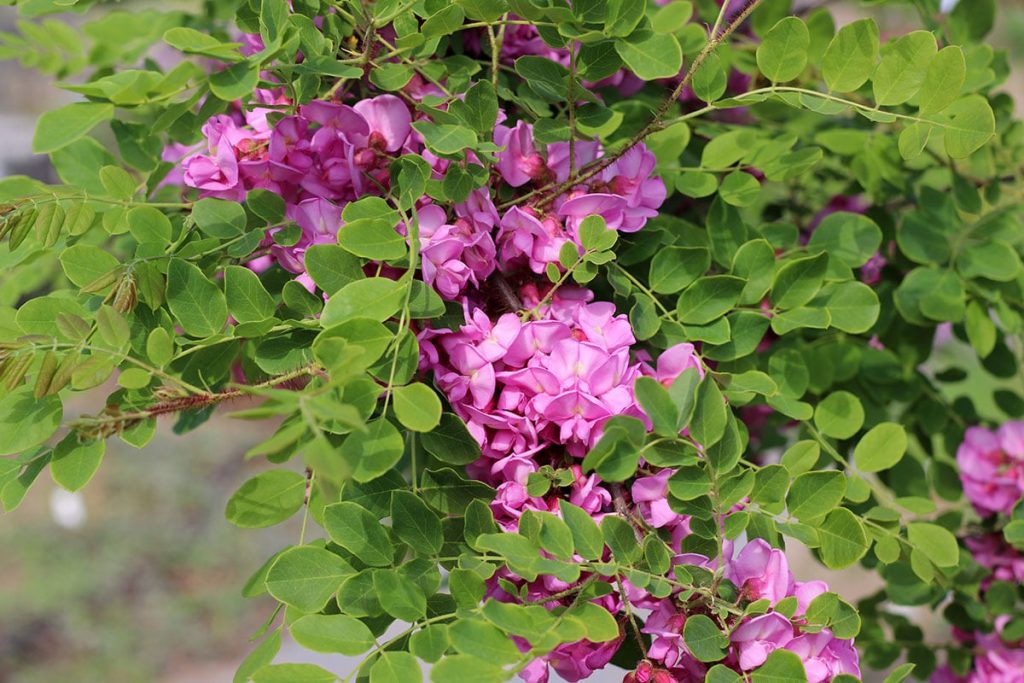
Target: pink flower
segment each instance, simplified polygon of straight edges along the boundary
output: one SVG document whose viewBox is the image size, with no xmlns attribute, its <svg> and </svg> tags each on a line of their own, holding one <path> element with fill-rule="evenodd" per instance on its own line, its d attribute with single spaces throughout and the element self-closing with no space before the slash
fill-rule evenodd
<svg viewBox="0 0 1024 683">
<path fill-rule="evenodd" d="M 697 355 L 693 343 L 679 343 L 667 349 L 658 357 L 656 369 L 653 373 L 654 378 L 664 386 L 668 387 L 686 370 L 690 368 L 696 368 L 701 378 L 705 375 L 700 359 Z"/>
<path fill-rule="evenodd" d="M 841 674 L 848 674 L 860 678 L 859 657 L 852 640 L 842 640 L 835 638 L 827 628 L 817 633 L 802 634 L 787 643 L 785 648 L 797 654 L 802 660 L 807 676 L 808 683 L 824 683 Z"/>
<path fill-rule="evenodd" d="M 597 670 L 604 668 L 612 658 L 622 642 L 622 636 L 614 640 L 602 643 L 595 643 L 585 640 L 574 643 L 559 646 L 546 657 L 549 664 L 564 680 L 572 682 L 588 678 Z"/>
<path fill-rule="evenodd" d="M 772 547 L 762 539 L 754 539 L 745 546 L 734 560 L 727 566 L 726 577 L 735 583 L 745 597 L 751 600 L 768 599 L 773 605 L 794 592 L 794 579 L 790 572 L 784 553 L 780 550 Z"/>
<path fill-rule="evenodd" d="M 638 144 L 629 149 L 613 163 L 602 171 L 601 177 L 607 183 L 610 190 L 624 199 L 626 204 L 621 231 L 626 232 L 636 232 L 644 226 L 647 220 L 654 217 L 667 195 L 664 183 L 659 177 L 652 175 L 656 162 L 655 156 L 642 145 Z"/>
<path fill-rule="evenodd" d="M 785 647 L 794 638 L 794 629 L 790 621 L 780 614 L 772 612 L 755 617 L 744 623 L 732 633 L 731 640 L 738 650 L 739 666 L 743 671 L 749 671 L 762 665 L 771 652 Z"/>
<path fill-rule="evenodd" d="M 977 639 L 977 648 L 973 666 L 966 679 L 966 683 L 1019 683 L 1024 675 L 1024 648 L 1008 646 L 1003 642 L 998 633 L 981 634 Z"/>
<path fill-rule="evenodd" d="M 496 167 L 504 180 L 513 187 L 519 187 L 533 180 L 540 180 L 550 173 L 545 161 L 537 151 L 533 140 L 532 125 L 520 120 L 513 129 L 502 125 L 495 126 L 494 143 L 505 149 L 498 154 Z"/>
<path fill-rule="evenodd" d="M 600 485 L 600 477 L 596 474 L 584 475 L 579 465 L 572 465 L 571 468 L 576 478 L 571 486 L 569 502 L 581 508 L 592 515 L 596 515 L 611 504 L 611 493 Z"/>
<path fill-rule="evenodd" d="M 980 514 L 1010 513 L 1024 493 L 1024 422 L 1007 422 L 994 433 L 981 427 L 971 427 L 966 430 L 964 440 L 958 448 L 956 457 L 965 494 Z"/>
<path fill-rule="evenodd" d="M 502 218 L 497 238 L 501 260 L 506 266 L 524 258 L 535 273 L 543 273 L 547 263 L 558 263 L 560 249 L 569 239 L 564 230 L 557 220 L 549 217 L 541 221 L 532 212 L 515 207 L 511 207 Z"/>
<path fill-rule="evenodd" d="M 672 469 L 664 469 L 655 475 L 638 478 L 633 484 L 631 489 L 632 499 L 636 504 L 643 519 L 654 528 L 660 528 L 678 522 L 681 516 L 672 510 L 668 503 L 668 480 L 676 471 Z"/>
<path fill-rule="evenodd" d="M 1009 545 L 1000 534 L 989 534 L 981 536 L 970 536 L 964 539 L 965 544 L 972 554 L 976 562 L 993 572 L 982 582 L 982 589 L 987 588 L 992 581 L 1006 581 L 1019 584 L 1024 584 L 1024 555 L 1018 550 Z"/>
</svg>

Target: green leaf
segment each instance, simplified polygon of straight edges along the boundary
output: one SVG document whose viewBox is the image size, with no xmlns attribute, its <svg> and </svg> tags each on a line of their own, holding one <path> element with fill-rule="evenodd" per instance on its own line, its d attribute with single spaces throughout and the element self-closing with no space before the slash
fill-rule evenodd
<svg viewBox="0 0 1024 683">
<path fill-rule="evenodd" d="M 1024 520 L 1013 520 L 1004 527 L 1003 532 L 1007 542 L 1019 549 L 1024 547 Z"/>
<path fill-rule="evenodd" d="M 780 463 L 789 471 L 791 475 L 796 476 L 811 469 L 816 464 L 820 457 L 820 447 L 817 442 L 809 440 L 799 441 L 789 448 L 783 455 Z"/>
<path fill-rule="evenodd" d="M 423 383 L 416 382 L 412 384 L 393 388 L 394 409 L 400 423 L 408 429 L 418 432 L 429 432 L 439 425 L 442 414 L 442 408 L 440 400 L 435 391 Z"/>
<path fill-rule="evenodd" d="M 444 541 L 441 522 L 437 516 L 418 496 L 406 491 L 393 491 L 392 496 L 391 511 L 392 527 L 397 537 L 420 554 L 435 555 L 440 551 Z"/>
<path fill-rule="evenodd" d="M 807 677 L 803 664 L 799 656 L 793 652 L 783 649 L 778 649 L 769 654 L 764 664 L 754 671 L 751 676 L 752 683 L 806 683 Z"/>
<path fill-rule="evenodd" d="M 827 252 L 830 258 L 834 257 L 852 268 L 862 266 L 878 251 L 882 241 L 882 231 L 873 220 L 863 215 L 840 211 L 826 216 L 813 232 L 808 243 L 809 250 Z"/>
<path fill-rule="evenodd" d="M 160 326 L 150 331 L 146 343 L 146 354 L 153 364 L 160 368 L 164 367 L 174 357 L 174 342 L 169 332 Z"/>
<path fill-rule="evenodd" d="M 869 543 L 861 523 L 854 514 L 845 508 L 837 508 L 831 512 L 817 528 L 821 542 L 821 558 L 826 567 L 833 569 L 841 569 L 851 565 L 864 556 L 868 549 Z"/>
<path fill-rule="evenodd" d="M 232 495 L 227 504 L 225 514 L 229 522 L 243 528 L 259 528 L 272 526 L 289 518 L 301 508 L 305 500 L 306 478 L 300 474 L 291 471 L 278 469 L 264 472 L 248 480 Z"/>
<path fill-rule="evenodd" d="M 946 109 L 945 114 L 951 117 L 951 121 L 945 126 L 944 140 L 946 153 L 953 159 L 961 159 L 966 158 L 985 145 L 995 135 L 995 118 L 991 107 L 985 97 L 976 94 L 967 96 L 954 102 Z"/>
<path fill-rule="evenodd" d="M 948 45 L 938 52 L 929 65 L 919 92 L 919 112 L 922 116 L 941 112 L 959 97 L 966 75 L 966 64 L 963 51 L 958 45 Z"/>
<path fill-rule="evenodd" d="M 498 100 L 493 86 L 488 80 L 480 80 L 467 91 L 464 100 L 453 100 L 449 106 L 449 111 L 456 115 L 477 132 L 488 133 L 493 130 L 498 111 Z M 462 106 L 455 106 L 458 102 Z"/>
<path fill-rule="evenodd" d="M 828 253 L 823 253 L 790 261 L 780 268 L 773 279 L 772 290 L 772 301 L 774 305 L 782 309 L 797 308 L 807 303 L 816 295 L 822 284 L 828 267 Z"/>
<path fill-rule="evenodd" d="M 3 437 L 0 441 L 0 455 L 18 454 L 44 442 L 58 429 L 63 416 L 63 410 L 60 398 L 55 395 L 50 395 L 37 400 L 33 394 L 33 386 L 24 385 L 0 398 L 0 433 Z"/>
<path fill-rule="evenodd" d="M 690 431 L 696 441 L 707 448 L 720 441 L 725 433 L 728 422 L 729 412 L 724 399 L 714 378 L 709 373 L 699 384 L 694 413 L 689 425 Z"/>
<path fill-rule="evenodd" d="M 536 516 L 540 518 L 541 524 L 538 539 L 543 549 L 560 559 L 571 560 L 574 552 L 574 543 L 571 530 L 563 520 L 553 514 L 544 512 L 537 512 Z"/>
<path fill-rule="evenodd" d="M 118 166 L 110 165 L 102 167 L 99 171 L 99 178 L 108 195 L 113 198 L 123 200 L 129 200 L 134 196 L 136 189 L 136 180 L 126 171 Z"/>
<path fill-rule="evenodd" d="M 381 654 L 370 670 L 369 683 L 420 683 L 422 679 L 422 671 L 414 656 L 406 652 L 396 651 L 386 651 Z"/>
<path fill-rule="evenodd" d="M 204 275 L 198 267 L 182 259 L 172 258 L 169 263 L 167 285 L 167 301 L 171 311 L 186 334 L 196 337 L 208 337 L 220 332 L 227 321 L 228 314 L 226 300 L 220 289 Z"/>
<path fill-rule="evenodd" d="M 683 631 L 683 638 L 688 650 L 701 662 L 713 662 L 721 660 L 725 655 L 725 649 L 729 643 L 729 639 L 715 623 L 707 616 L 699 614 L 689 616 L 686 620 Z"/>
<path fill-rule="evenodd" d="M 679 420 L 679 413 L 668 392 L 661 384 L 651 377 L 640 377 L 635 382 L 634 389 L 638 402 L 653 424 L 655 432 L 663 436 L 673 438 L 677 436 L 680 430 L 677 424 Z"/>
<path fill-rule="evenodd" d="M 457 5 L 449 5 L 436 12 L 426 19 L 420 30 L 422 34 L 425 38 L 431 38 L 446 35 L 450 35 L 458 30 L 463 23 L 465 18 L 465 12 L 463 8 Z"/>
<path fill-rule="evenodd" d="M 119 261 L 109 253 L 95 246 L 89 244 L 79 243 L 67 248 L 60 254 L 59 259 L 65 274 L 71 282 L 80 287 L 85 287 L 98 282 L 100 278 L 110 273 L 121 265 Z"/>
<path fill-rule="evenodd" d="M 906 663 L 897 667 L 885 678 L 883 683 L 902 683 L 911 673 L 917 664 L 911 663 Z"/>
<path fill-rule="evenodd" d="M 404 87 L 412 78 L 415 72 L 409 67 L 399 63 L 384 63 L 378 68 L 372 69 L 369 74 L 370 81 L 375 85 L 386 91 L 392 92 L 397 91 Z"/>
<path fill-rule="evenodd" d="M 907 161 L 915 159 L 922 154 L 930 138 L 936 127 L 928 124 L 917 123 L 913 123 L 903 128 L 899 136 L 898 143 L 898 147 L 901 157 Z"/>
<path fill-rule="evenodd" d="M 743 680 L 736 672 L 721 664 L 716 664 L 709 669 L 704 680 L 707 683 L 738 683 Z"/>
<path fill-rule="evenodd" d="M 825 303 L 826 309 L 830 315 L 830 325 L 845 332 L 856 334 L 867 332 L 875 323 L 878 319 L 880 311 L 880 304 L 877 294 L 867 285 L 861 282 L 847 281 L 838 284 L 830 289 L 828 298 Z"/>
<path fill-rule="evenodd" d="M 300 546 L 290 548 L 282 553 L 270 568 L 267 575 L 266 584 L 268 592 L 278 600 L 305 613 L 313 613 L 321 610 L 346 578 L 354 574 L 354 569 L 340 557 L 324 549 L 311 546 Z"/>
<path fill-rule="evenodd" d="M 822 62 L 822 74 L 830 91 L 844 93 L 856 90 L 867 81 L 874 71 L 879 51 L 879 31 L 874 19 L 863 19 L 848 24 L 839 30 L 826 49 Z"/>
<path fill-rule="evenodd" d="M 373 585 L 382 606 L 387 613 L 396 618 L 411 622 L 421 618 L 426 614 L 426 600 L 422 592 L 414 582 L 398 571 L 393 569 L 382 569 L 373 573 Z"/>
<path fill-rule="evenodd" d="M 425 470 L 420 487 L 420 494 L 429 505 L 446 514 L 462 515 L 471 501 L 478 499 L 491 500 L 494 495 L 494 489 L 481 482 L 467 479 L 450 468 L 444 468 L 436 470 Z"/>
<path fill-rule="evenodd" d="M 338 676 L 316 665 L 310 664 L 272 664 L 264 667 L 255 672 L 252 677 L 253 683 L 336 683 Z"/>
<path fill-rule="evenodd" d="M 924 82 L 931 62 L 936 57 L 937 47 L 934 35 L 927 31 L 914 31 L 890 42 L 882 52 L 882 58 L 872 77 L 873 94 L 877 105 L 888 106 L 903 104 L 916 95 Z"/>
<path fill-rule="evenodd" d="M 327 244 L 314 244 L 305 251 L 305 263 L 307 272 L 319 288 L 328 295 L 332 295 L 345 286 L 364 278 L 360 261 L 337 245 Z"/>
<path fill-rule="evenodd" d="M 239 266 L 227 266 L 224 271 L 225 281 L 225 294 L 228 308 L 232 316 L 240 323 L 261 321 L 272 316 L 275 310 L 275 305 L 273 299 L 264 287 L 258 276 L 250 269 Z"/>
<path fill-rule="evenodd" d="M 559 500 L 559 508 L 565 522 L 568 526 L 572 535 L 574 545 L 578 554 L 586 560 L 600 560 L 604 547 L 603 537 L 598 526 L 589 513 L 565 500 Z"/>
<path fill-rule="evenodd" d="M 752 175 L 744 171 L 734 171 L 723 177 L 719 190 L 722 200 L 731 205 L 741 207 L 747 207 L 754 203 L 761 194 L 761 183 Z"/>
<path fill-rule="evenodd" d="M 239 666 L 233 679 L 232 683 L 248 683 L 252 678 L 253 673 L 265 667 L 271 663 L 280 649 L 281 643 L 281 630 L 275 630 L 261 643 L 248 654 Z"/>
<path fill-rule="evenodd" d="M 427 147 L 438 155 L 454 155 L 467 149 L 475 147 L 478 141 L 476 133 L 472 130 L 464 126 L 453 124 L 437 124 L 419 120 L 412 125 L 422 136 Z"/>
<path fill-rule="evenodd" d="M 321 326 L 328 327 L 352 318 L 363 317 L 379 321 L 387 320 L 400 310 L 404 302 L 405 286 L 401 282 L 382 277 L 372 277 L 348 283 L 329 298 L 321 314 Z"/>
<path fill-rule="evenodd" d="M 864 472 L 876 472 L 888 469 L 894 466 L 901 460 L 907 449 L 908 442 L 905 430 L 901 425 L 890 422 L 885 422 L 875 426 L 864 435 L 857 445 L 854 452 L 855 462 L 858 469 Z"/>
<path fill-rule="evenodd" d="M 481 450 L 478 443 L 469 432 L 462 420 L 452 413 L 442 413 L 438 427 L 422 435 L 421 440 L 423 446 L 429 453 L 443 462 L 456 465 L 464 465 L 476 461 L 481 455 Z"/>
<path fill-rule="evenodd" d="M 711 52 L 698 67 L 691 80 L 691 86 L 696 96 L 705 102 L 712 102 L 722 97 L 728 87 L 728 77 L 721 60 L 715 52 Z"/>
<path fill-rule="evenodd" d="M 356 256 L 382 261 L 402 258 L 406 253 L 406 238 L 395 230 L 395 226 L 389 220 L 369 218 L 365 218 L 346 223 L 338 233 L 338 242 L 341 247 Z"/>
<path fill-rule="evenodd" d="M 1001 282 L 1008 282 L 1014 280 L 1021 270 L 1021 261 L 1016 251 L 1004 242 L 994 240 L 974 245 L 958 254 L 956 261 L 957 268 L 965 278 L 985 278 Z"/>
<path fill-rule="evenodd" d="M 163 35 L 163 40 L 173 47 L 186 54 L 197 54 L 231 62 L 242 60 L 241 54 L 238 49 L 240 43 L 225 43 L 207 34 L 191 28 L 183 27 L 175 27 L 166 31 Z"/>
<path fill-rule="evenodd" d="M 659 250 L 651 260 L 648 283 L 651 290 L 660 294 L 672 294 L 678 292 L 693 282 L 707 271 L 711 262 L 710 252 L 706 248 L 700 247 L 668 247 Z"/>
<path fill-rule="evenodd" d="M 818 471 L 801 474 L 794 481 L 786 498 L 788 513 L 802 521 L 807 521 L 824 516 L 837 507 L 844 497 L 846 490 L 846 478 L 841 472 L 831 471 Z"/>
<path fill-rule="evenodd" d="M 114 113 L 114 105 L 106 103 L 93 103 L 74 103 L 44 113 L 39 117 L 32 143 L 32 151 L 37 154 L 47 154 L 62 148 L 85 135 L 97 125 L 112 118 Z"/>
<path fill-rule="evenodd" d="M 859 399 L 851 393 L 846 391 L 837 391 L 830 394 L 815 408 L 814 417 L 814 423 L 823 434 L 838 439 L 844 439 L 852 437 L 861 427 L 864 422 L 864 409 Z"/>
<path fill-rule="evenodd" d="M 957 565 L 959 560 L 959 547 L 955 536 L 948 530 L 935 524 L 920 522 L 912 522 L 906 526 L 909 542 L 923 553 L 930 560 L 939 567 L 953 567 Z"/>
<path fill-rule="evenodd" d="M 410 638 L 410 652 L 420 659 L 430 663 L 436 663 L 450 646 L 450 641 L 447 624 L 433 624 L 414 632 Z"/>
<path fill-rule="evenodd" d="M 191 215 L 197 226 L 204 233 L 212 237 L 227 239 L 239 236 L 245 231 L 247 221 L 244 208 L 239 203 L 213 198 L 204 198 L 194 203 Z"/>
<path fill-rule="evenodd" d="M 998 333 L 996 327 L 987 310 L 976 301 L 972 301 L 966 308 L 964 324 L 968 340 L 980 358 L 984 359 L 991 354 L 995 347 Z"/>
<path fill-rule="evenodd" d="M 646 81 L 677 76 L 682 66 L 682 54 L 680 46 L 674 35 L 653 33 L 643 39 L 635 42 L 620 39 L 615 41 L 615 49 L 629 68 L 639 78 Z"/>
<path fill-rule="evenodd" d="M 88 483 L 97 471 L 102 461 L 105 451 L 105 441 L 101 439 L 80 443 L 77 434 L 71 433 L 62 440 L 55 448 L 51 460 L 51 474 L 54 481 L 68 491 L 78 491 Z"/>
<path fill-rule="evenodd" d="M 369 481 L 382 475 L 397 464 L 406 448 L 406 442 L 391 423 L 382 417 L 368 424 L 366 431 L 356 431 L 348 435 L 342 443 L 338 453 L 351 469 L 353 478 L 357 481 Z"/>
<path fill-rule="evenodd" d="M 333 542 L 346 549 L 367 565 L 382 567 L 392 566 L 393 562 L 394 549 L 386 531 L 375 516 L 366 509 L 355 503 L 346 501 L 326 506 L 323 511 L 323 525 Z"/>
<path fill-rule="evenodd" d="M 312 614 L 302 617 L 290 624 L 289 630 L 294 640 L 304 647 L 315 652 L 336 653 L 352 656 L 360 655 L 370 649 L 374 643 L 374 635 L 361 621 L 351 617 L 337 614 L 329 615 Z"/>
<path fill-rule="evenodd" d="M 768 80 L 774 83 L 781 83 L 795 79 L 802 73 L 807 63 L 810 44 L 810 35 L 806 25 L 800 18 L 791 16 L 782 19 L 775 24 L 764 37 L 756 52 L 756 59 L 758 67 Z"/>
<path fill-rule="evenodd" d="M 251 65 L 247 62 L 239 62 L 224 69 L 211 74 L 209 78 L 210 89 L 214 96 L 226 102 L 230 102 L 248 98 L 258 85 L 260 67 Z"/>
<path fill-rule="evenodd" d="M 502 683 L 507 680 L 508 674 L 500 667 L 495 664 L 483 661 L 480 658 L 468 655 L 449 655 L 440 660 L 435 666 L 431 668 L 430 678 L 433 683 L 465 683 L 469 681 L 476 683 Z"/>
<path fill-rule="evenodd" d="M 485 661 L 495 663 L 500 665 L 512 663 L 518 660 L 520 654 L 514 643 L 503 632 L 493 625 L 481 619 L 460 619 L 451 624 L 449 630 L 449 637 L 454 648 L 460 653 L 473 656 Z"/>
<path fill-rule="evenodd" d="M 591 602 L 582 602 L 570 609 L 569 614 L 581 621 L 586 627 L 587 640 L 596 643 L 613 641 L 620 637 L 621 631 L 614 617 L 603 607 Z"/>
<path fill-rule="evenodd" d="M 745 281 L 737 277 L 725 275 L 717 275 L 699 279 L 682 292 L 677 302 L 677 314 L 679 321 L 685 324 L 700 325 L 709 323 L 725 314 L 735 306 L 745 286 Z"/>
</svg>

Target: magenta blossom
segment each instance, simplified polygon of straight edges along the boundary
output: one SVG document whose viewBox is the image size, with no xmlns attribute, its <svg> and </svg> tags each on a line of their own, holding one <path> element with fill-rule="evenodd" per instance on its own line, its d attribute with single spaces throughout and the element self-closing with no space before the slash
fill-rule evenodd
<svg viewBox="0 0 1024 683">
<path fill-rule="evenodd" d="M 1024 421 L 1012 421 L 1003 424 L 995 433 L 979 426 L 966 429 L 964 440 L 958 448 L 956 457 L 965 494 L 981 515 L 1000 513 L 1009 514 L 1024 494 Z"/>
</svg>

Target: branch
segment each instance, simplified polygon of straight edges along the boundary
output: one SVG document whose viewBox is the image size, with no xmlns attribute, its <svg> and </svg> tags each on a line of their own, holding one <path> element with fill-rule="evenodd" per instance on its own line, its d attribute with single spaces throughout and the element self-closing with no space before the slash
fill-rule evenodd
<svg viewBox="0 0 1024 683">
<path fill-rule="evenodd" d="M 216 405 L 248 395 L 252 390 L 276 387 L 306 375 L 319 374 L 323 370 L 316 364 L 312 364 L 255 385 L 243 386 L 225 391 L 172 397 L 158 402 L 144 409 L 121 413 L 117 406 L 108 406 L 102 414 L 94 416 L 83 416 L 69 423 L 69 428 L 90 439 L 105 438 L 124 431 L 147 419 L 188 410 L 196 410 Z"/>
</svg>

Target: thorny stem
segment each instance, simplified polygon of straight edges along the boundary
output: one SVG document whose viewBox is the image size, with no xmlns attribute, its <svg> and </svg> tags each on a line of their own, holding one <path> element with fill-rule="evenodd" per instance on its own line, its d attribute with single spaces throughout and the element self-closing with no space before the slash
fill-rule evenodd
<svg viewBox="0 0 1024 683">
<path fill-rule="evenodd" d="M 620 598 L 622 601 L 624 610 L 626 613 L 628 621 L 631 625 L 634 637 L 645 659 L 647 658 L 647 650 L 643 640 L 639 626 L 633 613 L 631 604 L 627 596 L 620 574 L 616 574 L 616 582 Z"/>
<path fill-rule="evenodd" d="M 167 414 L 207 407 L 245 396 L 254 389 L 275 387 L 308 374 L 316 374 L 321 370 L 317 364 L 311 364 L 261 383 L 213 393 L 197 389 L 193 395 L 174 397 L 141 410 L 116 414 L 82 417 L 68 424 L 73 431 L 82 431 L 92 428 L 101 428 L 112 433 L 125 429 L 142 420 Z M 126 360 L 135 360 L 127 356 Z"/>
</svg>

